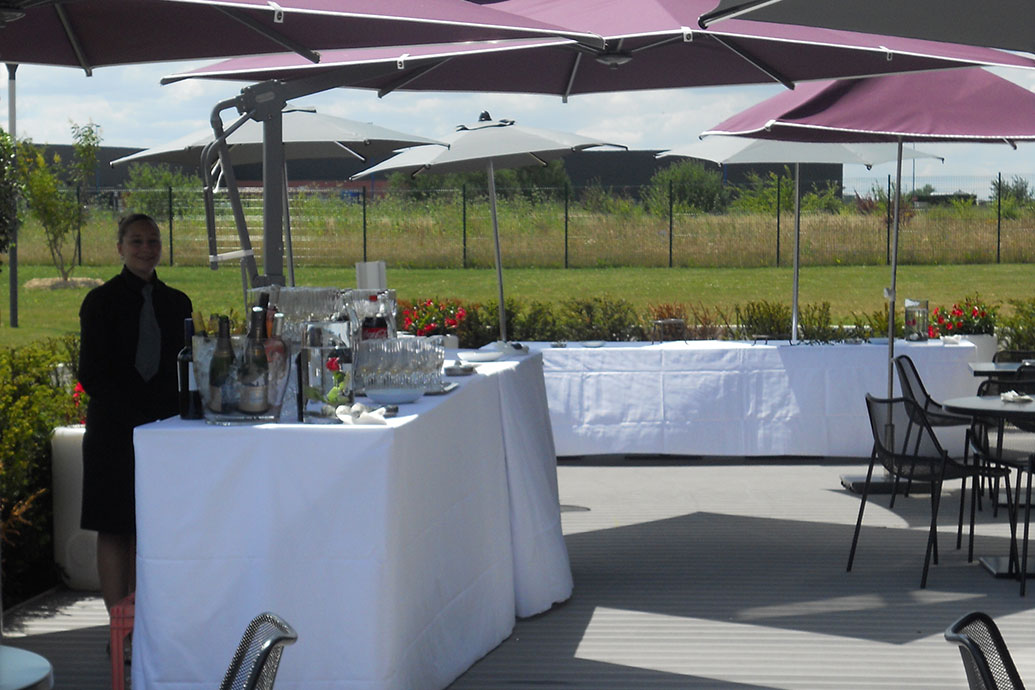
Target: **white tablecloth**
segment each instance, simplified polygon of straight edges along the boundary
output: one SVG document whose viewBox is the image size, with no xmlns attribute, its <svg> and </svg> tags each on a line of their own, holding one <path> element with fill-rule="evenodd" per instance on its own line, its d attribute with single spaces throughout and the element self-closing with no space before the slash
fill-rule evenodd
<svg viewBox="0 0 1035 690">
<path fill-rule="evenodd" d="M 865 392 L 887 396 L 887 344 L 819 345 L 725 341 L 678 341 L 661 343 L 610 343 L 602 348 L 587 348 L 573 342 L 565 348 L 552 348 L 542 343 L 530 343 L 532 350 L 543 352 L 545 381 L 556 450 L 559 455 L 628 454 L 867 457 L 873 444 L 864 401 Z M 920 343 L 896 341 L 895 354 L 909 354 L 930 392 L 937 399 L 972 394 L 976 383 L 967 365 L 975 356 L 975 347 L 967 342 L 950 346 L 935 340 Z"/>
<path fill-rule="evenodd" d="M 459 390 L 403 406 L 388 427 L 293 425 L 219 427 L 173 419 L 136 430 L 138 551 L 137 600 L 133 667 L 134 689 L 216 688 L 248 620 L 266 609 L 280 614 L 299 631 L 299 641 L 285 652 L 276 687 L 288 689 L 418 689 L 443 687 L 509 635 L 516 615 L 533 615 L 570 596 L 572 580 L 560 526 L 554 451 L 545 404 L 541 357 L 532 355 L 515 361 L 481 365 L 478 375 L 462 378 Z"/>
</svg>

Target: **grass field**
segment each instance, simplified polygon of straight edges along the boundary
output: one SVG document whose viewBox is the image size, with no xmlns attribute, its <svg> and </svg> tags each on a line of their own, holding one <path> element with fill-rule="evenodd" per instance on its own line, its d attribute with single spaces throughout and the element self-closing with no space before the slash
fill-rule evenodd
<svg viewBox="0 0 1035 690">
<path fill-rule="evenodd" d="M 572 296 L 608 296 L 625 298 L 645 315 L 648 305 L 664 303 L 689 303 L 728 311 L 736 304 L 762 300 L 791 303 L 792 271 L 788 268 L 622 268 L 540 269 L 521 268 L 504 270 L 506 296 L 526 300 L 559 301 Z M 928 299 L 931 307 L 950 304 L 976 291 L 987 301 L 1006 305 L 1007 300 L 1035 298 L 1035 266 L 1028 264 L 972 264 L 933 266 L 900 266 L 898 277 L 899 310 L 904 298 Z M 18 329 L 10 326 L 9 269 L 5 266 L 0 276 L 0 346 L 17 345 L 78 330 L 78 306 L 89 288 L 29 289 L 24 284 L 34 278 L 52 278 L 58 275 L 52 265 L 22 265 L 18 269 Z M 887 266 L 823 266 L 802 268 L 800 283 L 801 304 L 829 302 L 836 321 L 886 308 L 881 292 L 891 279 Z M 496 298 L 495 271 L 485 269 L 388 269 L 388 283 L 402 300 L 424 297 L 452 297 L 467 301 L 492 302 Z M 170 284 L 189 293 L 196 307 L 207 313 L 243 307 L 240 271 L 228 266 L 214 272 L 206 267 L 161 267 L 158 274 Z M 354 270 L 342 268 L 297 268 L 297 285 L 347 287 L 354 284 Z M 78 267 L 72 277 L 110 278 L 121 269 L 115 265 Z"/>
</svg>

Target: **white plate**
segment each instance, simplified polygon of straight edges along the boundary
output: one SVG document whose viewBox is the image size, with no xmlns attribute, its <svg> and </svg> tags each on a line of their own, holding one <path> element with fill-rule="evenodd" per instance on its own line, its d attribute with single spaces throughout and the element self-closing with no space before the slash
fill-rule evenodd
<svg viewBox="0 0 1035 690">
<path fill-rule="evenodd" d="M 458 358 L 466 362 L 488 362 L 495 361 L 503 356 L 504 352 L 499 350 L 490 351 L 476 350 L 470 350 L 466 351 L 459 351 L 457 354 Z"/>
<path fill-rule="evenodd" d="M 376 403 L 384 405 L 389 404 L 402 404 L 414 402 L 421 397 L 425 392 L 421 389 L 367 389 L 364 395 Z"/>
<path fill-rule="evenodd" d="M 597 348 L 605 346 L 605 341 L 597 340 L 592 340 L 590 341 L 583 341 L 581 346 L 588 348 Z"/>
</svg>

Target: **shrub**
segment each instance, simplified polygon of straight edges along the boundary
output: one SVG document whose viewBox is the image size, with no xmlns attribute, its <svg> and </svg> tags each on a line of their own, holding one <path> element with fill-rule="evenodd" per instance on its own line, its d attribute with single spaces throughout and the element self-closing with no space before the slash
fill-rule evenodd
<svg viewBox="0 0 1035 690">
<path fill-rule="evenodd" d="M 827 343 L 833 341 L 838 335 L 838 328 L 832 324 L 829 302 L 824 302 L 818 305 L 800 305 L 799 310 L 799 326 L 802 340 L 809 342 Z"/>
<path fill-rule="evenodd" d="M 733 190 L 723 184 L 721 174 L 716 170 L 709 170 L 699 162 L 689 160 L 676 163 L 655 173 L 651 179 L 644 197 L 646 206 L 652 215 L 667 217 L 669 213 L 669 192 L 671 188 L 672 204 L 675 213 L 708 213 L 724 211 L 732 198 Z"/>
<path fill-rule="evenodd" d="M 559 324 L 569 340 L 595 340 L 624 341 L 639 340 L 643 338 L 643 331 L 632 305 L 625 300 L 606 297 L 592 297 L 588 298 L 571 298 L 562 302 L 559 308 Z"/>
<path fill-rule="evenodd" d="M 0 536 L 3 540 L 2 583 L 4 605 L 11 605 L 36 594 L 58 581 L 52 548 L 52 510 L 49 488 L 51 484 L 50 439 L 55 427 L 78 421 L 79 417 L 71 384 L 55 374 L 58 365 L 65 364 L 73 372 L 69 344 L 77 346 L 70 338 L 65 341 L 50 340 L 23 347 L 0 349 Z"/>
<path fill-rule="evenodd" d="M 1035 350 L 1035 297 L 1025 300 L 1010 300 L 1014 313 L 1001 319 L 998 335 L 1001 349 L 1018 350 Z"/>
<path fill-rule="evenodd" d="M 765 336 L 772 339 L 789 339 L 791 330 L 791 309 L 789 305 L 762 300 L 755 302 L 749 302 L 742 306 L 738 304 L 734 308 L 734 323 L 730 325 L 730 329 L 736 339 L 753 339 L 759 336 Z"/>
</svg>

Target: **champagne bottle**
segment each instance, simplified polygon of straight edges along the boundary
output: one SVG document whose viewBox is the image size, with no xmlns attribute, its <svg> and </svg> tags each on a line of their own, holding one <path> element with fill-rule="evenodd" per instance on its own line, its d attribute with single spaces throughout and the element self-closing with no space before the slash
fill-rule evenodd
<svg viewBox="0 0 1035 690">
<path fill-rule="evenodd" d="M 184 419 L 199 419 L 203 417 L 201 397 L 194 377 L 192 341 L 194 330 L 194 320 L 190 318 L 184 318 L 184 346 L 177 355 L 179 398 L 179 409 L 180 417 Z"/>
<path fill-rule="evenodd" d="M 259 415 L 269 409 L 269 363 L 264 345 L 265 321 L 266 316 L 264 307 L 257 306 L 252 309 L 250 326 L 244 356 L 238 374 L 240 386 L 240 399 L 237 405 L 241 411 Z"/>
<path fill-rule="evenodd" d="M 234 355 L 230 337 L 229 317 L 221 315 L 218 319 L 218 333 L 216 346 L 209 366 L 209 408 L 216 412 L 229 412 L 232 406 L 233 394 L 233 388 L 232 371 L 234 359 Z"/>
</svg>

